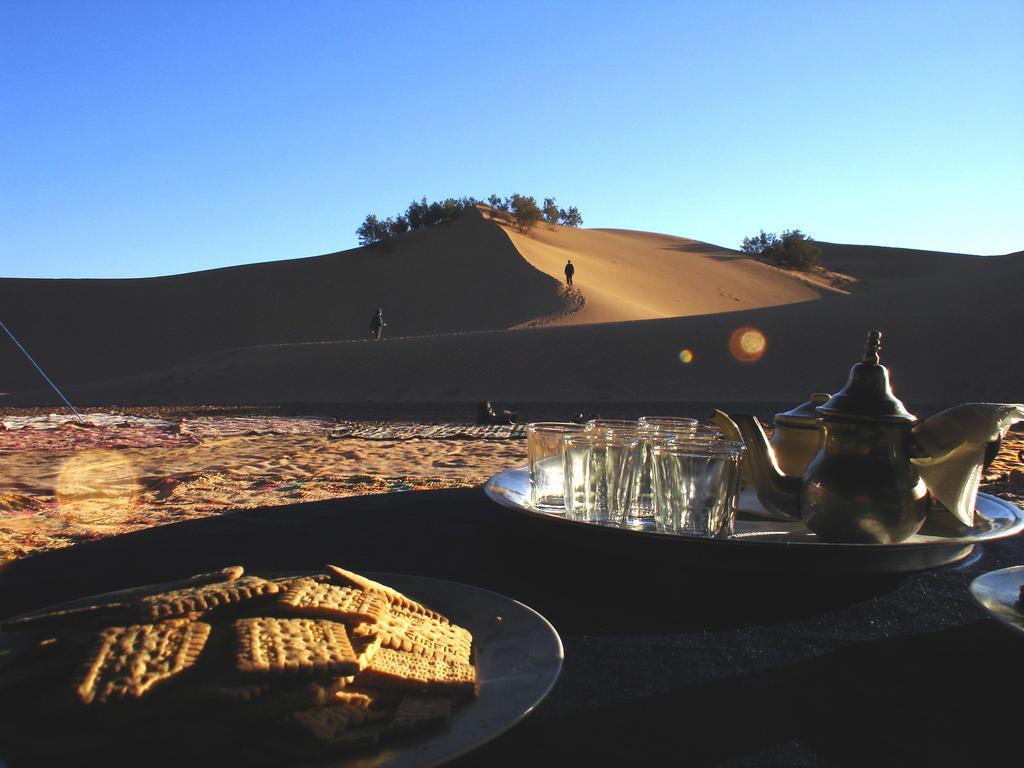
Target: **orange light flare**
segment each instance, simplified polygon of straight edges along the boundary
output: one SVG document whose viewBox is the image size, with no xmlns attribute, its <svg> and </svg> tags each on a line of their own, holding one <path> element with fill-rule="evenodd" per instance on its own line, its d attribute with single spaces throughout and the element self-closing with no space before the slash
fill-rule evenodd
<svg viewBox="0 0 1024 768">
<path fill-rule="evenodd" d="M 55 491 L 57 506 L 61 517 L 66 524 L 98 526 L 120 522 L 131 515 L 137 504 L 141 493 L 140 474 L 134 463 L 124 455 L 112 450 L 96 449 L 76 453 L 69 457 L 61 467 L 56 480 Z"/>
<path fill-rule="evenodd" d="M 767 346 L 767 340 L 765 336 L 759 329 L 752 327 L 742 327 L 735 330 L 731 335 L 729 341 L 729 352 L 738 362 L 749 364 L 758 362 L 766 352 Z"/>
<path fill-rule="evenodd" d="M 678 356 L 680 360 L 683 364 L 690 364 L 694 359 L 694 355 L 692 351 L 687 348 L 683 348 L 680 352 Z"/>
</svg>

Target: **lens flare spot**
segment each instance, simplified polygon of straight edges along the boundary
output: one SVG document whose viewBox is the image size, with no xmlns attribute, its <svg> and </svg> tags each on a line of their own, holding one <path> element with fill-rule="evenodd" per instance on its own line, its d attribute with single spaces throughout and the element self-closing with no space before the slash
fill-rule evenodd
<svg viewBox="0 0 1024 768">
<path fill-rule="evenodd" d="M 67 523 L 101 526 L 106 522 L 120 518 L 134 508 L 141 492 L 138 470 L 131 460 L 116 451 L 96 449 L 74 454 L 64 462 L 57 476 L 55 493 L 58 510 Z"/>
<path fill-rule="evenodd" d="M 692 363 L 694 356 L 691 350 L 685 347 L 679 354 L 679 358 L 682 363 L 687 364 Z"/>
<path fill-rule="evenodd" d="M 729 341 L 729 351 L 737 361 L 744 363 L 754 363 L 761 359 L 767 349 L 767 339 L 759 329 L 751 327 L 742 327 L 735 330 L 731 335 Z"/>
</svg>

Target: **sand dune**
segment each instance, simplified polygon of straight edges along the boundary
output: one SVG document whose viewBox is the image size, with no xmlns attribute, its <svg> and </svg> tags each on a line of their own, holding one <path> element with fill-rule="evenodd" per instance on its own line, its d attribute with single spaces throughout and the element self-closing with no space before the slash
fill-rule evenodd
<svg viewBox="0 0 1024 768">
<path fill-rule="evenodd" d="M 710 313 L 816 299 L 826 291 L 731 251 L 695 241 L 638 232 L 578 230 L 540 225 L 528 237 L 501 226 L 474 210 L 453 222 L 397 237 L 385 247 L 361 248 L 333 254 L 159 278 L 131 280 L 0 280 L 0 300 L 4 320 L 58 383 L 73 384 L 169 368 L 205 353 L 256 345 L 366 339 L 371 313 L 382 306 L 390 338 L 513 328 L 519 326 L 618 321 Z M 0 390 L 14 391 L 39 385 L 37 374 L 8 342 L 0 343 Z M 577 260 L 580 291 L 568 294 L 562 286 L 565 259 Z"/>
<path fill-rule="evenodd" d="M 507 328 L 561 311 L 566 302 L 559 294 L 559 283 L 526 263 L 497 226 L 473 213 L 448 224 L 398 237 L 388 247 L 362 248 L 317 257 L 265 263 L 159 278 L 123 280 L 44 280 L 0 279 L 2 318 L 58 384 L 71 384 L 166 368 L 206 352 L 256 344 L 365 339 L 369 333 L 369 320 L 377 307 L 383 307 L 389 335 L 425 335 Z M 38 386 L 39 377 L 8 341 L 0 341 L 0 392 Z"/>
<path fill-rule="evenodd" d="M 528 263 L 557 279 L 564 279 L 564 264 L 571 259 L 576 269 L 574 284 L 586 298 L 582 311 L 556 320 L 558 324 L 609 322 L 707 314 L 814 300 L 835 291 L 827 286 L 811 284 L 737 252 L 699 241 L 652 233 L 621 230 L 582 230 L 539 224 L 527 236 L 506 225 L 503 230 Z"/>
<path fill-rule="evenodd" d="M 154 403 L 315 402 L 496 399 L 505 401 L 672 400 L 694 402 L 765 401 L 798 402 L 814 391 L 835 391 L 843 385 L 850 365 L 859 357 L 867 330 L 880 327 L 885 333 L 883 360 L 890 368 L 896 393 L 910 404 L 987 400 L 1020 401 L 1024 392 L 1024 375 L 1016 332 L 1022 321 L 1018 287 L 1024 280 L 1024 255 L 966 260 L 951 272 L 920 279 L 910 294 L 896 283 L 861 294 L 731 313 L 654 320 L 473 333 L 350 344 L 326 343 L 254 347 L 228 354 L 213 354 L 159 374 L 80 388 L 74 394 L 84 402 Z M 765 352 L 758 362 L 740 363 L 729 353 L 729 336 L 740 327 L 758 327 L 768 341 Z M 686 348 L 693 357 L 684 364 L 679 353 Z"/>
<path fill-rule="evenodd" d="M 967 254 L 865 245 L 855 245 L 818 242 L 823 254 L 823 259 L 832 269 L 858 279 L 858 292 L 894 281 L 933 277 L 956 269 L 967 260 L 986 258 Z"/>
<path fill-rule="evenodd" d="M 849 295 L 708 244 L 647 233 L 538 227 L 527 237 L 472 214 L 452 224 L 401 238 L 389 254 L 361 249 L 331 256 L 147 281 L 129 281 L 153 294 L 160 285 L 190 286 L 191 293 L 177 292 L 177 327 L 166 309 L 151 313 L 161 334 L 177 336 L 167 363 L 131 348 L 125 336 L 118 350 L 141 375 L 103 377 L 101 364 L 83 365 L 94 382 L 69 388 L 74 401 L 93 404 L 277 403 L 303 402 L 500 400 L 505 401 L 656 400 L 699 402 L 762 401 L 799 402 L 811 392 L 840 389 L 871 328 L 885 331 L 883 361 L 891 368 L 897 393 L 910 404 L 1024 399 L 1024 366 L 1019 359 L 1019 330 L 1024 320 L 1018 293 L 1024 282 L 1024 254 L 988 257 L 824 244 L 826 264 L 842 267 L 859 280 Z M 335 340 L 321 329 L 331 312 L 349 312 L 351 325 L 367 321 L 367 283 L 381 284 L 424 316 L 404 317 L 412 334 L 382 342 Z M 758 328 L 768 342 L 757 362 L 740 362 L 730 354 L 729 336 L 742 327 Z M 576 312 L 559 285 L 566 257 L 577 263 L 577 287 L 586 304 Z M 80 301 L 86 290 L 74 281 L 45 287 L 54 302 L 65 301 L 60 290 Z M 0 404 L 53 402 L 52 396 L 36 392 L 0 397 Z M 321 305 L 334 290 L 347 298 L 333 308 Z M 39 333 L 39 347 L 56 357 L 62 353 Z M 253 302 L 258 291 L 279 297 L 275 303 Z M 29 376 L 4 374 L 17 385 L 34 384 Z M 133 285 L 107 288 L 128 297 Z M 234 295 L 229 288 L 241 276 L 246 279 Z M 286 326 L 274 330 L 268 314 Z M 208 280 L 204 295 L 193 288 Z M 432 251 L 413 249 L 422 240 Z M 16 389 L 5 379 L 1 389 Z"/>
</svg>

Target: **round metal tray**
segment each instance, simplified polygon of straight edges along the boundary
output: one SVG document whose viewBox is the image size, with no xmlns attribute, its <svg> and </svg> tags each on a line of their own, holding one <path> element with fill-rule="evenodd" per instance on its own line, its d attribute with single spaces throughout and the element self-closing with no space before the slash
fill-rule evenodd
<svg viewBox="0 0 1024 768">
<path fill-rule="evenodd" d="M 976 544 L 1012 536 L 1024 529 L 1024 512 L 1012 503 L 984 493 L 977 494 L 975 526 L 960 535 L 918 534 L 899 544 L 834 543 L 821 541 L 803 523 L 764 519 L 764 510 L 740 510 L 737 516 L 734 535 L 726 539 L 712 539 L 698 536 L 662 534 L 650 529 L 628 529 L 567 520 L 563 513 L 538 509 L 530 503 L 528 472 L 524 466 L 494 475 L 484 486 L 485 495 L 502 506 L 557 527 L 569 537 L 600 536 L 627 546 L 672 547 L 687 551 L 695 565 L 756 570 L 809 570 L 840 573 L 896 573 L 923 570 L 959 561 L 968 556 Z"/>
</svg>

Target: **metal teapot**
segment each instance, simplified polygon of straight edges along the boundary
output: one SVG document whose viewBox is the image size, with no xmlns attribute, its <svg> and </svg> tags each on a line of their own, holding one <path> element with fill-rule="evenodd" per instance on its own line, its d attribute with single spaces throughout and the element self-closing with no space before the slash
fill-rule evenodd
<svg viewBox="0 0 1024 768">
<path fill-rule="evenodd" d="M 923 525 L 928 507 L 928 491 L 911 461 L 912 429 L 918 421 L 892 393 L 888 370 L 878 362 L 882 333 L 871 330 L 862 361 L 852 367 L 845 388 L 815 408 L 821 445 L 800 478 L 784 474 L 758 420 L 750 415 L 732 416 L 747 448 L 747 462 L 761 503 L 769 510 L 787 519 L 802 519 L 811 530 L 825 541 L 868 543 L 899 543 L 916 533 Z"/>
<path fill-rule="evenodd" d="M 798 477 L 802 476 L 820 448 L 821 436 L 818 426 L 819 416 L 816 411 L 817 407 L 826 403 L 832 397 L 829 393 L 814 393 L 808 401 L 788 410 L 774 415 L 775 427 L 769 440 L 781 471 L 787 475 Z"/>
</svg>

